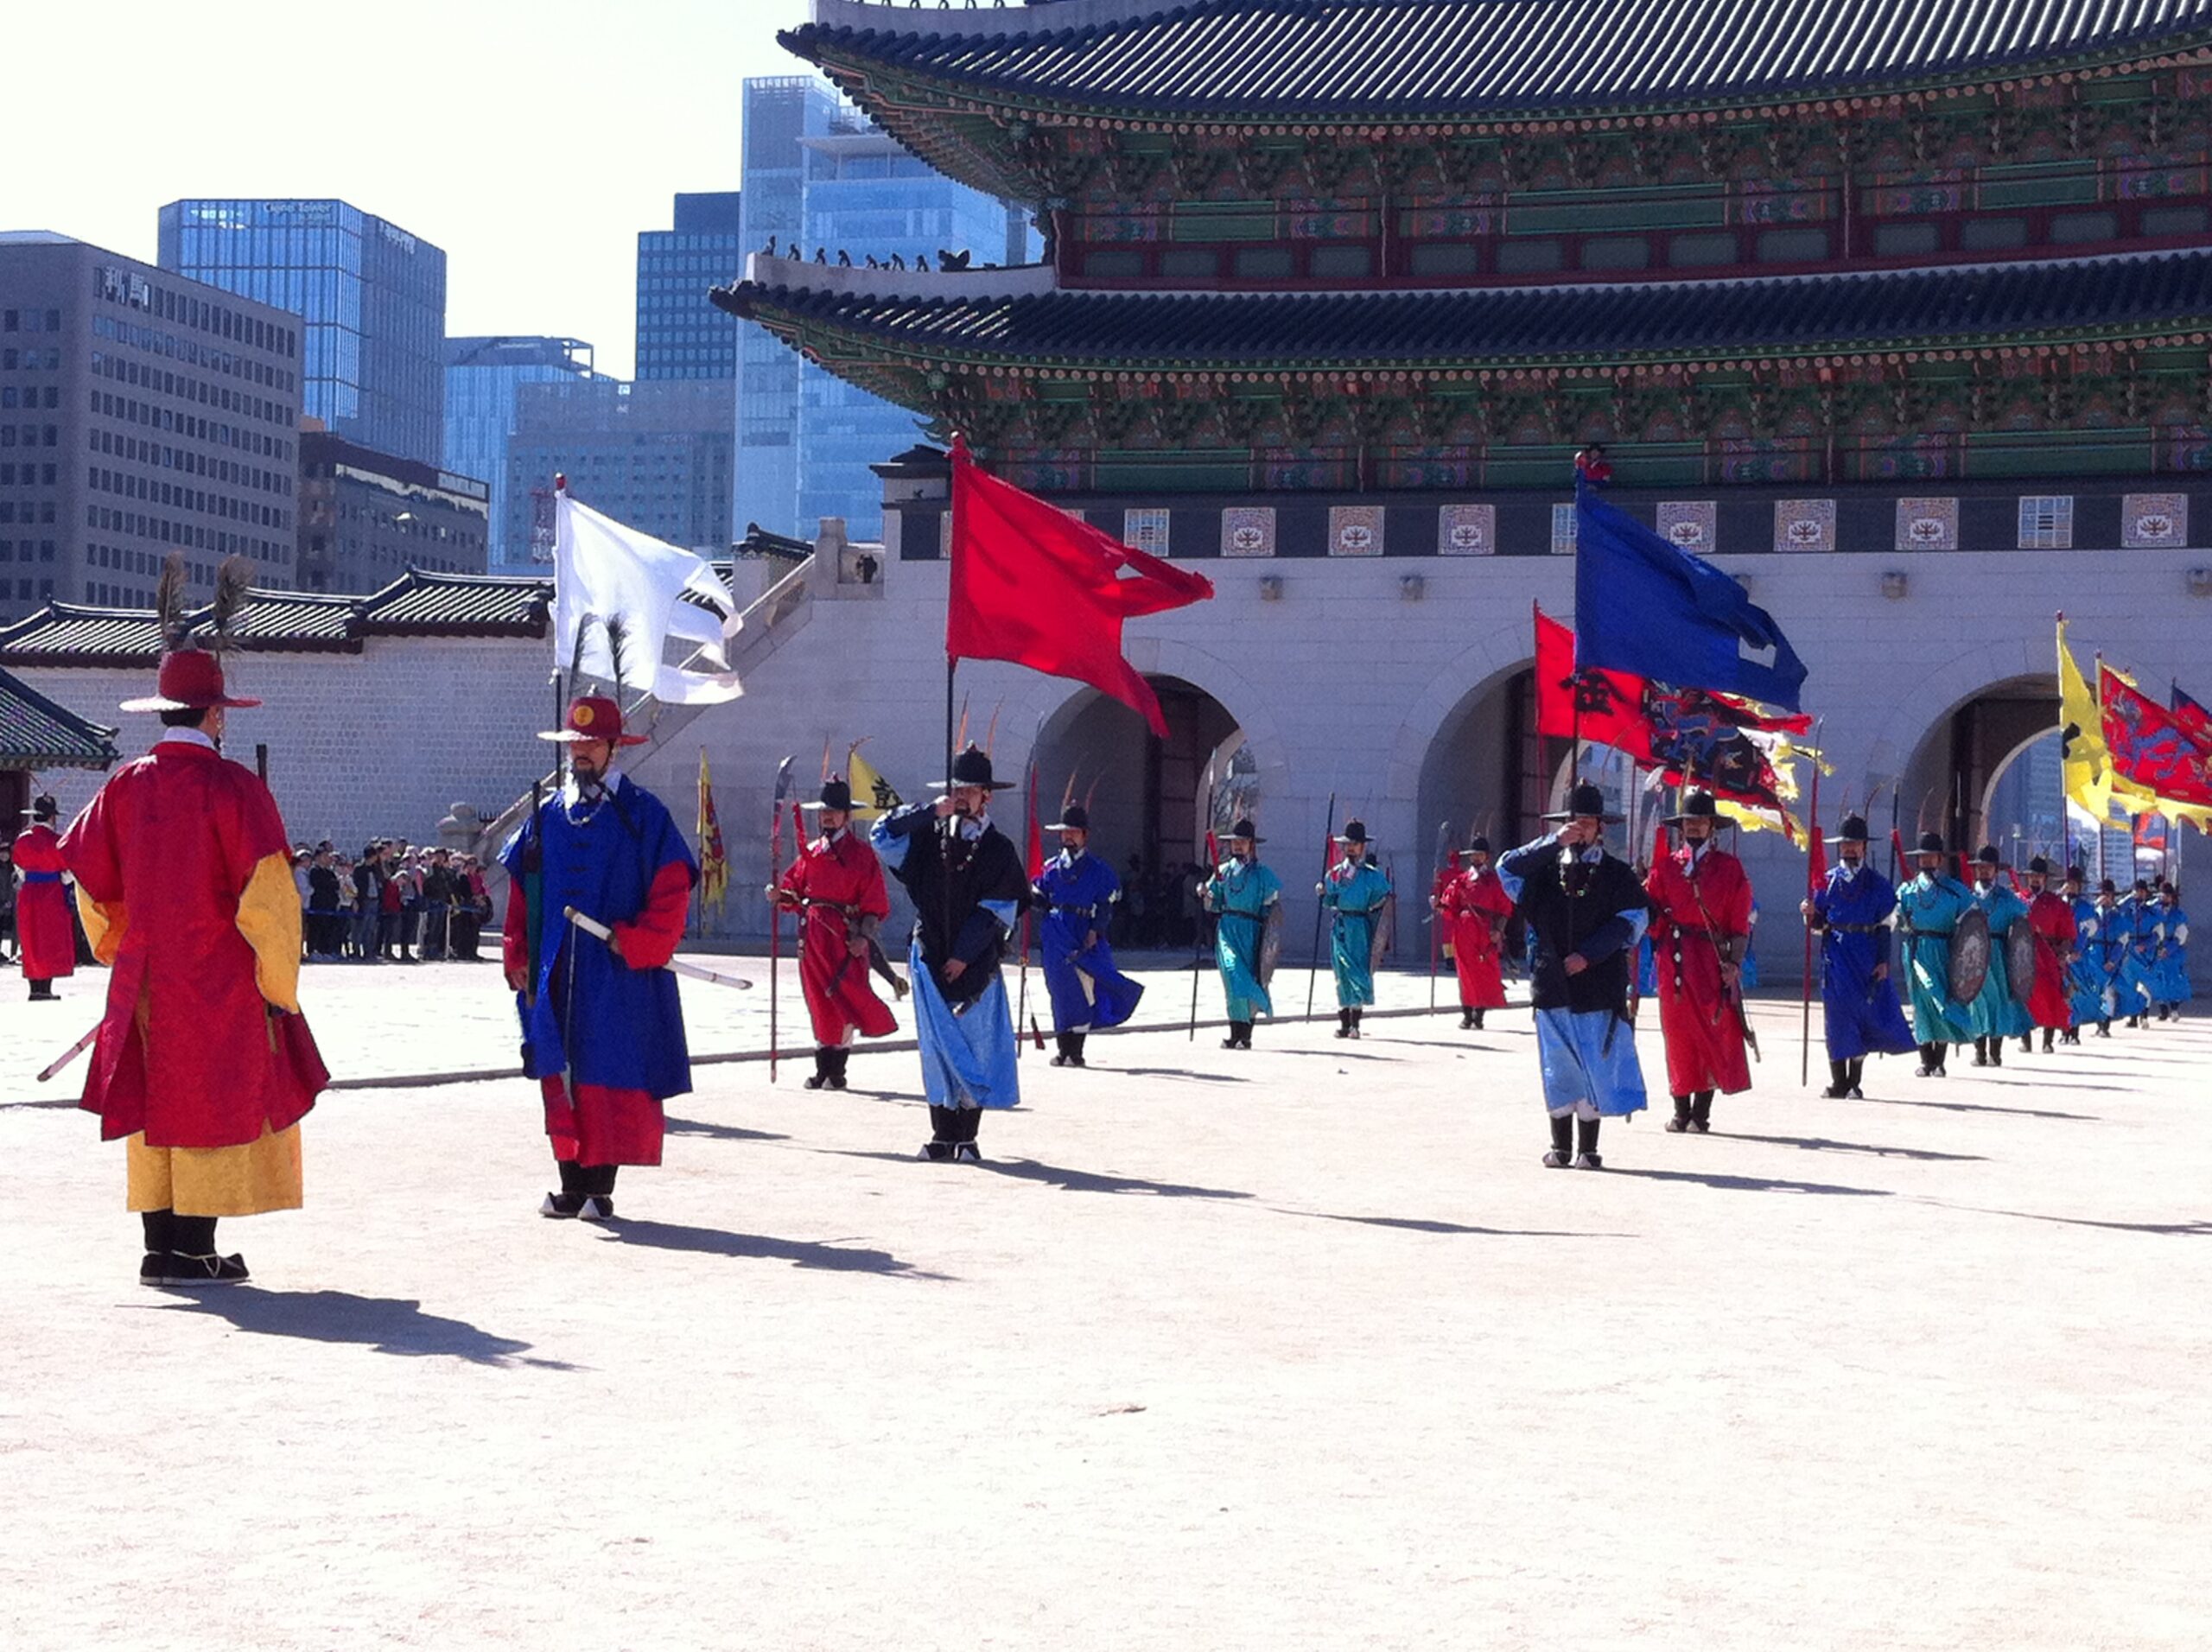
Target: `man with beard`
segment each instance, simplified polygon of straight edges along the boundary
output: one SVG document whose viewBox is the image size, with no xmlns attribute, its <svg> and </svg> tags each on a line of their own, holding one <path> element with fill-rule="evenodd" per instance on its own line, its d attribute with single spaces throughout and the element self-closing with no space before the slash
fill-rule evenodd
<svg viewBox="0 0 2212 1652">
<path fill-rule="evenodd" d="M 818 837 L 800 845 L 796 860 L 769 893 L 779 904 L 800 912 L 800 980 L 816 1039 L 815 1071 L 804 1083 L 808 1090 L 845 1090 L 851 1043 L 855 1036 L 883 1038 L 898 1029 L 893 1012 L 874 994 L 870 979 L 870 944 L 877 928 L 890 912 L 882 867 L 873 849 L 851 829 L 853 798 L 848 781 L 834 776 L 824 781 L 817 801 L 804 806 L 817 812 Z"/>
<path fill-rule="evenodd" d="M 1835 840 L 1837 861 L 1823 886 L 1800 907 L 1821 944 L 1821 1005 L 1832 1081 L 1823 1094 L 1832 1099 L 1864 1099 L 1861 1078 L 1868 1053 L 1902 1054 L 1916 1048 L 1891 975 L 1891 925 L 1898 903 L 1892 883 L 1867 863 L 1869 830 L 1863 816 L 1847 815 Z"/>
<path fill-rule="evenodd" d="M 1109 926 L 1122 890 L 1111 867 L 1089 852 L 1090 819 L 1087 806 L 1064 801 L 1060 818 L 1045 829 L 1060 833 L 1062 849 L 1046 867 L 1032 888 L 1032 898 L 1042 915 L 1039 928 L 1042 966 L 1052 1010 L 1057 1048 L 1052 1065 L 1085 1067 L 1085 1044 L 1090 1030 L 1122 1026 L 1135 1011 L 1144 988 L 1117 971 L 1110 946 Z"/>
<path fill-rule="evenodd" d="M 2002 1066 L 2004 1039 L 2026 1032 L 2030 1024 L 2024 1001 L 2024 986 L 2015 988 L 2006 961 L 2005 940 L 2013 924 L 2027 918 L 2027 904 L 1997 879 L 2004 868 L 2001 854 L 1993 844 L 1978 849 L 1972 863 L 1975 880 L 1972 891 L 1972 904 L 1985 912 L 1989 933 L 1989 960 L 1980 989 L 1968 1006 L 1968 1026 L 1975 1044 L 1974 1066 Z"/>
<path fill-rule="evenodd" d="M 1604 826 L 1621 817 L 1606 815 L 1601 790 L 1586 783 L 1572 787 L 1567 810 L 1544 816 L 1558 829 L 1503 856 L 1497 869 L 1509 896 L 1517 902 L 1528 926 L 1532 1002 L 1551 1144 L 1541 1162 L 1548 1167 L 1603 1168 L 1597 1145 L 1602 1118 L 1631 1115 L 1647 1104 L 1628 1007 L 1631 964 L 1637 944 L 1649 921 L 1649 907 L 1631 869 L 1604 848 Z"/>
<path fill-rule="evenodd" d="M 1255 850 L 1262 840 L 1251 817 L 1243 816 L 1231 826 L 1227 842 L 1229 855 L 1198 890 L 1205 910 L 1216 916 L 1216 959 L 1223 980 L 1230 1036 L 1222 1041 L 1224 1048 L 1250 1050 L 1255 1016 L 1274 1014 L 1267 982 L 1266 943 L 1270 927 L 1280 919 L 1281 882 L 1274 872 L 1259 862 Z"/>
<path fill-rule="evenodd" d="M 981 1163 L 977 1138 L 982 1109 L 1016 1107 L 1020 1101 L 1014 1032 L 999 966 L 1029 889 L 1019 850 L 988 818 L 989 795 L 1011 785 L 995 781 L 988 753 L 972 745 L 956 756 L 940 795 L 932 803 L 902 805 L 876 820 L 870 835 L 885 868 L 899 879 L 916 910 L 908 975 L 933 1134 L 920 1155 L 932 1161 Z"/>
<path fill-rule="evenodd" d="M 1339 1007 L 1338 1038 L 1359 1039 L 1362 1010 L 1374 1003 L 1373 959 L 1376 938 L 1392 890 L 1388 876 L 1369 857 L 1370 839 L 1363 821 L 1352 819 L 1336 840 L 1344 852 L 1315 889 L 1324 908 L 1331 912 L 1332 965 Z"/>
<path fill-rule="evenodd" d="M 1740 979 L 1752 924 L 1751 888 L 1738 859 L 1716 847 L 1719 810 L 1712 795 L 1696 792 L 1667 824 L 1681 829 L 1685 845 L 1655 863 L 1645 885 L 1655 914 L 1652 925 L 1661 1015 L 1674 1112 L 1665 1128 L 1671 1133 L 1708 1132 L 1714 1092 L 1739 1093 L 1751 1088 Z"/>
<path fill-rule="evenodd" d="M 2070 969 L 2078 935 L 2071 901 L 2050 889 L 2050 864 L 2044 856 L 2033 856 L 2026 869 L 2028 902 L 2025 919 L 2036 937 L 2036 970 L 2031 984 L 2014 983 L 2014 991 L 2023 998 L 2031 1023 L 2043 1030 L 2043 1051 L 2051 1052 L 2060 1034 L 2071 1029 Z M 2021 1032 L 2023 1052 L 2032 1052 L 2032 1029 Z"/>
<path fill-rule="evenodd" d="M 1491 846 L 1486 837 L 1477 834 L 1464 850 L 1454 853 L 1455 867 L 1442 880 L 1433 904 L 1452 955 L 1463 1010 L 1462 1030 L 1482 1028 L 1486 1010 L 1503 1007 L 1506 1002 L 1501 965 L 1503 935 L 1515 909 L 1497 872 L 1491 866 Z"/>
<path fill-rule="evenodd" d="M 1944 871 L 1948 852 L 1940 833 L 1923 832 L 1915 848 L 1917 874 L 1897 892 L 1914 1032 L 1922 1057 L 1916 1077 L 1945 1077 L 1948 1045 L 1970 1040 L 1967 1010 L 1951 999 L 1949 987 L 1951 938 L 1960 917 L 1974 904 L 1971 891 Z"/>
<path fill-rule="evenodd" d="M 57 830 L 58 806 L 54 797 L 41 795 L 25 814 L 30 823 L 14 841 L 11 857 L 22 886 L 16 896 L 16 916 L 19 959 L 32 1002 L 57 1001 L 51 982 L 73 974 L 76 959 L 75 937 L 69 914 L 69 898 L 63 877 L 66 867 Z"/>
<path fill-rule="evenodd" d="M 571 701 L 563 728 L 539 736 L 568 746 L 570 778 L 518 832 L 500 857 L 512 881 L 502 946 L 505 974 L 522 1021 L 525 1075 L 538 1080 L 560 1185 L 540 1205 L 545 1217 L 610 1220 L 618 1167 L 660 1164 L 665 1129 L 664 1101 L 690 1090 L 688 1052 L 676 977 L 665 969 L 684 932 L 696 862 L 664 803 L 619 771 L 615 753 L 646 739 L 626 732 L 617 698 L 588 695 Z M 612 930 L 603 939 L 567 919 L 569 909 Z"/>
</svg>

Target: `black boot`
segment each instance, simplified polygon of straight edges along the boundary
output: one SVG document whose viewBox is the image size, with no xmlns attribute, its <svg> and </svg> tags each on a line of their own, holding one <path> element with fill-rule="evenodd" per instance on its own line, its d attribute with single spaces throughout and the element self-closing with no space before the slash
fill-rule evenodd
<svg viewBox="0 0 2212 1652">
<path fill-rule="evenodd" d="M 1864 1056 L 1853 1058 L 1849 1064 L 1847 1098 L 1855 1099 L 1864 1099 L 1861 1085 L 1865 1060 Z"/>
<path fill-rule="evenodd" d="M 932 1139 L 922 1147 L 920 1157 L 937 1161 L 949 1161 L 954 1157 L 954 1147 L 958 1140 L 959 1120 L 957 1109 L 943 1108 L 932 1104 L 929 1109 L 932 1129 Z"/>
<path fill-rule="evenodd" d="M 1975 1067 L 1984 1067 L 1989 1064 L 1987 1046 L 1989 1042 L 1986 1038 L 1977 1037 L 1974 1040 L 1974 1053 L 1973 1064 Z"/>
<path fill-rule="evenodd" d="M 842 1092 L 847 1087 L 847 1070 L 851 1052 L 849 1046 L 837 1046 L 832 1050 L 830 1069 L 828 1077 L 828 1088 Z"/>
<path fill-rule="evenodd" d="M 1690 1128 L 1691 1098 L 1688 1095 L 1678 1095 L 1672 1097 L 1674 1111 L 1664 1128 L 1667 1133 L 1675 1134 L 1685 1133 Z"/>
<path fill-rule="evenodd" d="M 1231 1020 L 1230 1024 L 1230 1035 L 1222 1041 L 1222 1047 L 1228 1049 L 1250 1049 L 1253 1022 Z"/>
<path fill-rule="evenodd" d="M 1571 1115 L 1555 1115 L 1549 1118 L 1551 1147 L 1541 1162 L 1548 1167 L 1568 1167 L 1572 1162 L 1573 1142 L 1573 1120 Z"/>
<path fill-rule="evenodd" d="M 538 1212 L 548 1218 L 569 1219 L 579 1216 L 585 1194 L 582 1168 L 576 1160 L 556 1160 L 561 1191 L 546 1195 Z"/>
<path fill-rule="evenodd" d="M 979 1108 L 963 1108 L 954 1110 L 956 1133 L 952 1157 L 957 1162 L 977 1164 L 982 1162 L 976 1140 L 982 1110 Z"/>
<path fill-rule="evenodd" d="M 1851 1087 L 1849 1078 L 1848 1062 L 1831 1059 L 1829 1064 L 1831 1074 L 1831 1083 L 1823 1092 L 1824 1096 L 1830 1099 L 1840 1099 L 1847 1096 Z"/>
<path fill-rule="evenodd" d="M 1362 1020 L 1363 1011 L 1363 1007 L 1355 1006 L 1350 1011 L 1351 1036 L 1355 1039 L 1362 1037 Z"/>
<path fill-rule="evenodd" d="M 1352 1011 L 1348 1007 L 1339 1009 L 1339 1024 L 1333 1036 L 1338 1039 L 1349 1039 L 1352 1034 Z"/>
<path fill-rule="evenodd" d="M 614 1213 L 612 1198 L 619 1167 L 613 1165 L 579 1166 L 579 1182 L 583 1198 L 576 1214 L 583 1220 L 597 1222 L 611 1219 Z"/>
<path fill-rule="evenodd" d="M 1692 1099 L 1690 1127 L 1695 1133 L 1703 1134 L 1709 1132 L 1712 1109 L 1715 1092 L 1710 1089 L 1695 1092 Z"/>
<path fill-rule="evenodd" d="M 2001 1067 L 2003 1064 L 2005 1039 L 2000 1036 L 1993 1035 L 1988 1040 L 1989 1051 L 1989 1064 L 1993 1067 Z"/>
<path fill-rule="evenodd" d="M 1596 1149 L 1602 1120 L 1598 1118 L 1578 1119 L 1576 1122 L 1577 1152 L 1573 1163 L 1575 1167 L 1588 1170 L 1598 1170 L 1603 1168 L 1603 1161 Z"/>
<path fill-rule="evenodd" d="M 1070 1064 L 1071 1058 L 1070 1036 L 1067 1032 L 1055 1029 L 1055 1053 L 1050 1064 L 1059 1067 Z"/>
<path fill-rule="evenodd" d="M 1462 1020 L 1460 1024 L 1461 1030 L 1472 1030 L 1478 1026 L 1476 1012 L 1471 1008 L 1463 1008 Z"/>
<path fill-rule="evenodd" d="M 2045 1027 L 2043 1032 L 2043 1050 L 2044 1053 L 2051 1053 L 2055 1052 L 2056 1028 Z"/>
<path fill-rule="evenodd" d="M 1068 1064 L 1081 1069 L 1087 1065 L 1084 1052 L 1087 1035 L 1086 1031 L 1077 1031 L 1068 1034 Z"/>
<path fill-rule="evenodd" d="M 2022 1034 L 2020 1040 L 2022 1054 L 2034 1054 L 2033 1035 L 2031 1034 Z"/>
<path fill-rule="evenodd" d="M 811 1090 L 817 1090 L 829 1086 L 834 1068 L 836 1051 L 833 1046 L 817 1046 L 814 1052 L 815 1072 L 804 1081 L 804 1088 Z"/>
</svg>

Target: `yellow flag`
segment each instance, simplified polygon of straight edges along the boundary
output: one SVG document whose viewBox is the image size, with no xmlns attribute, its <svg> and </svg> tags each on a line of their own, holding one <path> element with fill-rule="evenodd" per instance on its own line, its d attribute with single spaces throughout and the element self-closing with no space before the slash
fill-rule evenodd
<svg viewBox="0 0 2212 1652">
<path fill-rule="evenodd" d="M 856 804 L 853 813 L 856 822 L 872 822 L 902 804 L 902 799 L 855 747 L 849 756 L 849 781 Z"/>
<path fill-rule="evenodd" d="M 726 898 L 729 868 L 723 836 L 719 823 L 707 757 L 702 747 L 701 752 L 698 788 L 697 835 L 700 899 L 702 906 L 721 906 Z"/>
<path fill-rule="evenodd" d="M 2065 795 L 2101 822 L 2107 818 L 2113 788 L 2109 754 L 2103 738 L 2101 705 L 2079 670 L 2066 643 L 2066 623 L 2063 618 L 2057 623 L 2057 669 L 2061 703 L 2063 771 Z"/>
</svg>

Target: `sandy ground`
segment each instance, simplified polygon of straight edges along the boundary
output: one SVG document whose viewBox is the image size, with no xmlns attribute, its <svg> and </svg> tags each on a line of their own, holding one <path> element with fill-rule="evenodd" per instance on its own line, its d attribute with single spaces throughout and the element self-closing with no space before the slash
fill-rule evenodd
<svg viewBox="0 0 2212 1652">
<path fill-rule="evenodd" d="M 1829 1102 L 1797 1089 L 1795 1009 L 1760 1008 L 1769 1059 L 1704 1139 L 1609 1124 L 1606 1173 L 1548 1172 L 1526 1015 L 1465 1035 L 1446 1017 L 1377 1021 L 1360 1044 L 1264 1024 L 1249 1056 L 1167 1033 L 1093 1039 L 1090 1071 L 1027 1064 L 1025 1108 L 985 1122 L 982 1170 L 913 1162 L 925 1126 L 911 1055 L 861 1057 L 848 1095 L 810 1095 L 753 1065 L 702 1066 L 658 1172 L 625 1171 L 611 1229 L 538 1219 L 550 1167 L 531 1094 L 520 1082 L 347 1090 L 308 1121 L 308 1209 L 224 1225 L 257 1282 L 190 1297 L 140 1290 L 118 1150 L 26 1076 L 88 1022 L 96 975 L 58 1008 L 0 1001 L 0 1147 L 16 1218 L 0 1447 L 11 1509 L 0 1575 L 9 1648 L 1957 1648 L 2203 1647 L 2212 1637 L 2202 1563 L 2212 1450 L 2201 1420 L 2212 1254 L 2212 1023 L 2152 1030 L 1936 1083 L 1881 1063 L 1865 1102 Z M 319 971 L 308 1000 L 336 1068 L 358 1077 L 506 1061 L 512 1039 L 492 969 Z M 692 994 L 701 1048 L 742 1048 L 738 1008 Z"/>
</svg>

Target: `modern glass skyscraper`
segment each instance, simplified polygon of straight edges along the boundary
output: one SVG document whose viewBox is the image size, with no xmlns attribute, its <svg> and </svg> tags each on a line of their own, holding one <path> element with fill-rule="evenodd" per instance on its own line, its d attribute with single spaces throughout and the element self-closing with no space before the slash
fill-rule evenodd
<svg viewBox="0 0 2212 1652">
<path fill-rule="evenodd" d="M 810 260 L 819 248 L 826 261 L 900 258 L 909 267 L 924 256 L 934 265 L 940 249 L 966 250 L 976 264 L 1029 262 L 1038 255 L 1025 212 L 944 178 L 899 145 L 817 78 L 800 76 L 748 79 L 743 89 L 741 250 L 762 251 L 772 237 L 779 252 Z M 918 438 L 915 416 L 805 363 L 759 327 L 743 325 L 739 351 L 734 537 L 752 521 L 774 532 L 811 539 L 824 516 L 841 516 L 855 539 L 880 534 L 880 484 L 867 467 L 901 452 Z"/>
<path fill-rule="evenodd" d="M 596 379 L 591 345 L 571 338 L 493 336 L 448 338 L 445 342 L 445 427 L 443 468 L 464 476 L 484 480 L 490 485 L 489 563 L 493 567 L 528 563 L 531 556 L 528 540 L 511 541 L 506 501 L 509 442 L 516 429 L 518 390 L 525 384 Z"/>
<path fill-rule="evenodd" d="M 708 288 L 729 283 L 742 272 L 741 193 L 715 194 L 677 194 L 674 198 L 673 230 L 640 232 L 638 238 L 635 379 L 735 379 L 740 327 L 737 320 L 703 302 Z"/>
<path fill-rule="evenodd" d="M 159 210 L 159 267 L 296 315 L 306 323 L 302 411 L 321 419 L 334 434 L 372 449 L 435 466 L 442 463 L 446 260 L 442 250 L 376 216 L 335 200 L 193 200 L 175 201 Z"/>
</svg>

